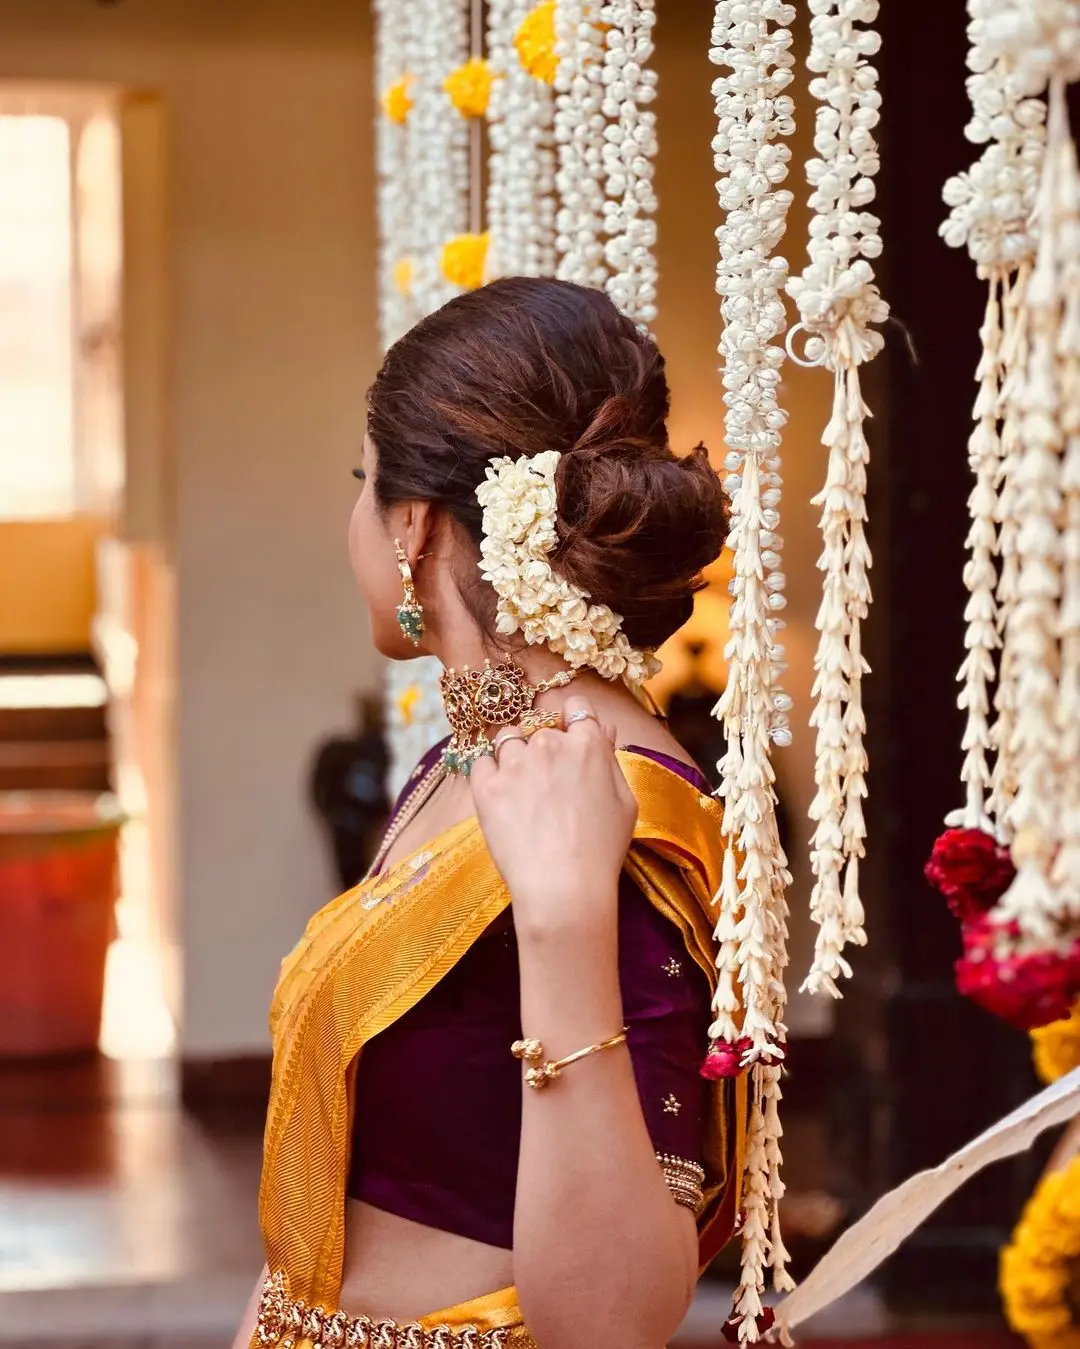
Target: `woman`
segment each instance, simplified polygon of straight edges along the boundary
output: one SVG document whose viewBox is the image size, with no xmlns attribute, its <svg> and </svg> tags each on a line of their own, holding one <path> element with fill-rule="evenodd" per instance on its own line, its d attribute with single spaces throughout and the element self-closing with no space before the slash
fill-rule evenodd
<svg viewBox="0 0 1080 1349">
<path fill-rule="evenodd" d="M 283 969 L 271 1016 L 276 1055 L 259 1205 L 269 1261 L 236 1343 L 460 1349 L 513 1347 L 659 1349 L 682 1322 L 701 1266 L 732 1231 L 743 1126 L 741 1093 L 701 1077 L 714 981 L 709 902 L 720 876 L 720 812 L 696 769 L 639 696 L 656 648 L 688 618 L 701 570 L 720 553 L 726 522 L 722 490 L 702 448 L 679 460 L 667 446 L 668 389 L 658 349 L 601 294 L 552 280 L 508 279 L 453 300 L 394 345 L 371 388 L 361 494 L 352 519 L 349 550 L 379 651 L 392 658 L 432 652 L 444 663 L 443 694 L 454 736 L 416 768 L 369 878 L 317 915 Z"/>
</svg>

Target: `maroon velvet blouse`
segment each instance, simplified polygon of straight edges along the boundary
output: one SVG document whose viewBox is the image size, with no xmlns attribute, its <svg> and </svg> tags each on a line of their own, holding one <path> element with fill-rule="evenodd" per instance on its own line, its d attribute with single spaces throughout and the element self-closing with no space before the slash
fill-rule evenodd
<svg viewBox="0 0 1080 1349">
<path fill-rule="evenodd" d="M 511 1250 L 522 1107 L 521 1066 L 509 1053 L 509 1045 L 521 1036 L 519 970 L 512 911 L 507 909 L 423 1000 L 365 1046 L 357 1069 L 349 1196 L 403 1218 Z M 702 1118 L 706 1086 L 698 1074 L 710 1019 L 710 994 L 705 976 L 687 955 L 679 933 L 624 875 L 620 881 L 618 942 L 620 978 L 628 1043 L 644 1117 L 656 1151 L 700 1163 Z M 706 791 L 710 790 L 697 770 L 657 752 L 635 749 Z"/>
</svg>

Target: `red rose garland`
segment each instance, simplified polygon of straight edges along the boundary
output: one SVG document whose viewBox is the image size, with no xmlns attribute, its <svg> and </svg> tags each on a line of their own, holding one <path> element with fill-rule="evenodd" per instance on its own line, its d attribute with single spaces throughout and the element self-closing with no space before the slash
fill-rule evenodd
<svg viewBox="0 0 1080 1349">
<path fill-rule="evenodd" d="M 936 842 L 925 868 L 926 879 L 942 894 L 961 924 L 964 953 L 955 966 L 957 988 L 962 994 L 1015 1027 L 1026 1031 L 1068 1016 L 1080 992 L 1080 937 L 1060 946 L 1020 953 L 1016 946 L 1020 935 L 1016 924 L 996 922 L 991 912 L 1016 875 L 1008 850 L 982 829 L 960 828 L 947 830 Z"/>
<path fill-rule="evenodd" d="M 996 924 L 990 916 L 983 916 L 964 925 L 964 956 L 955 964 L 957 989 L 988 1011 L 1000 1017 L 1016 1028 L 1027 1031 L 1063 1019 L 1069 1015 L 1080 991 L 1080 940 L 1073 940 L 1068 949 L 1060 952 L 1052 949 L 1022 954 L 1014 954 L 1014 943 L 1018 933 L 1014 925 Z"/>
<path fill-rule="evenodd" d="M 948 830 L 937 839 L 925 869 L 926 878 L 945 898 L 954 915 L 963 923 L 988 912 L 1009 887 L 1016 873 L 1008 849 L 1000 845 L 991 835 L 975 828 L 955 828 Z"/>
</svg>

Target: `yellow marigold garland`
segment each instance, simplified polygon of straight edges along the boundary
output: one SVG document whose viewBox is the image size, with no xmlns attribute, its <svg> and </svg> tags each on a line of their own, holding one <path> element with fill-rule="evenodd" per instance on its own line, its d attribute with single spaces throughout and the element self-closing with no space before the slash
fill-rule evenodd
<svg viewBox="0 0 1080 1349">
<path fill-rule="evenodd" d="M 555 12 L 557 0 L 544 0 L 525 16 L 513 41 L 523 68 L 533 77 L 549 85 L 554 83 L 557 69 Z"/>
<path fill-rule="evenodd" d="M 1032 1349 L 1080 1349 L 1080 1327 L 1075 1318 L 1069 1293 L 1080 1268 L 1080 1158 L 1074 1159 L 1069 1165 L 1044 1177 L 1029 1200 L 1009 1244 L 1000 1255 L 999 1286 L 1009 1326 L 1025 1337 Z"/>
<path fill-rule="evenodd" d="M 476 289 L 484 283 L 485 268 L 490 236 L 486 232 L 481 234 L 469 233 L 461 234 L 448 241 L 442 250 L 441 267 L 444 277 L 453 284 L 467 290 Z"/>
<path fill-rule="evenodd" d="M 1042 1081 L 1048 1085 L 1080 1065 L 1080 1004 L 1077 1004 L 1068 1018 L 1056 1021 L 1030 1032 L 1035 1070 Z"/>
<path fill-rule="evenodd" d="M 479 57 L 474 57 L 450 73 L 443 82 L 443 87 L 454 107 L 466 118 L 480 118 L 486 115 L 489 103 L 494 76 L 488 61 Z"/>
<path fill-rule="evenodd" d="M 386 116 L 392 121 L 399 124 L 404 124 L 413 106 L 413 101 L 408 92 L 410 77 L 405 75 L 385 90 L 382 97 L 382 105 Z"/>
</svg>

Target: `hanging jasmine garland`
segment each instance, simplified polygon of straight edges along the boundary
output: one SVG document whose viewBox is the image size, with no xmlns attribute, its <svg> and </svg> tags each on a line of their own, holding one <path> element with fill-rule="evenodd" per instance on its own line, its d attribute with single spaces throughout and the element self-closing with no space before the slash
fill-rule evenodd
<svg viewBox="0 0 1080 1349">
<path fill-rule="evenodd" d="M 960 670 L 960 705 L 966 714 L 962 779 L 966 789 L 964 806 L 947 823 L 994 833 L 1004 826 L 1004 812 L 1016 789 L 1008 762 L 1016 693 L 1011 671 L 1003 661 L 996 699 L 997 718 L 991 726 L 989 690 L 995 679 L 996 652 L 1016 598 L 1016 528 L 1013 486 L 1018 452 L 1019 410 L 1016 383 L 1022 359 L 1022 314 L 1036 244 L 1031 226 L 1043 156 L 1045 104 L 1018 92 L 1008 59 L 988 51 L 985 5 L 969 0 L 969 93 L 974 114 L 965 131 L 969 141 L 987 146 L 972 168 L 945 184 L 944 197 L 951 210 L 941 230 L 947 244 L 966 247 L 988 287 L 988 303 L 982 330 L 983 351 L 977 372 L 978 390 L 968 456 L 976 482 L 969 503 L 972 520 L 964 579 L 971 596 L 966 611 L 965 658 Z"/>
<path fill-rule="evenodd" d="M 965 953 L 956 970 L 960 989 L 1016 1026 L 1035 1027 L 1067 1015 L 1080 989 L 1080 433 L 1080 183 L 1065 101 L 1066 84 L 1080 76 L 1080 10 L 1051 0 L 1028 6 L 1009 0 L 970 0 L 972 139 L 989 144 L 974 168 L 945 186 L 952 212 L 943 232 L 952 244 L 965 243 L 990 287 L 971 460 L 976 475 L 966 581 L 971 592 L 961 702 L 967 713 L 964 809 L 948 819 L 1008 846 L 1016 873 L 995 903 L 976 919 L 963 918 Z M 996 675 L 995 718 L 990 723 L 987 690 Z M 939 851 L 958 830 L 939 839 Z"/>
<path fill-rule="evenodd" d="M 488 160 L 487 223 L 491 241 L 487 275 L 551 275 L 555 269 L 555 160 L 553 135 L 554 3 L 543 6 L 551 25 L 551 76 L 547 82 L 536 76 L 538 57 L 528 58 L 521 49 L 530 50 L 524 38 L 532 24 L 529 0 L 490 0 L 487 7 L 489 60 L 496 75 L 488 112 L 490 148 Z"/>
<path fill-rule="evenodd" d="M 654 161 L 657 150 L 656 117 L 650 106 L 655 98 L 657 77 L 648 64 L 654 49 L 655 0 L 613 0 L 600 10 L 606 48 L 601 76 L 603 91 L 601 111 L 607 123 L 603 133 L 602 161 L 605 193 L 603 228 L 608 241 L 603 252 L 610 271 L 606 290 L 620 310 L 645 327 L 656 318 L 657 270 L 655 255 L 657 202 L 653 184 Z"/>
<path fill-rule="evenodd" d="M 414 268 L 412 287 L 417 319 L 435 310 L 458 290 L 442 268 L 444 246 L 449 240 L 470 231 L 470 131 L 468 119 L 456 112 L 445 87 L 447 79 L 466 65 L 469 55 L 468 9 L 464 0 L 405 0 L 409 8 L 406 51 L 413 107 L 407 118 L 407 194 L 415 239 L 410 252 Z"/>
<path fill-rule="evenodd" d="M 852 974 L 843 947 L 865 943 L 858 871 L 865 835 L 862 802 L 866 793 L 862 677 L 869 670 L 861 651 L 861 624 L 868 611 L 870 557 L 865 534 L 868 449 L 864 423 L 869 414 L 861 393 L 859 369 L 882 348 L 879 326 L 889 313 L 874 281 L 872 261 L 882 252 L 878 218 L 865 209 L 874 200 L 878 155 L 874 134 L 881 102 L 871 61 L 881 42 L 871 27 L 879 12 L 878 0 L 811 0 L 810 93 L 819 101 L 815 124 L 815 157 L 806 164 L 812 212 L 808 267 L 786 287 L 799 308 L 801 328 L 809 335 L 805 359 L 833 371 L 834 407 L 822 439 L 829 452 L 825 486 L 814 502 L 821 506 L 823 598 L 816 622 L 820 636 L 815 660 L 814 709 L 810 720 L 816 731 L 815 796 L 810 815 L 816 823 L 811 852 L 814 885 L 810 910 L 819 929 L 806 989 L 839 997 L 838 979 Z"/>
<path fill-rule="evenodd" d="M 555 138 L 557 150 L 556 184 L 560 202 L 556 220 L 557 277 L 586 286 L 604 288 L 610 275 L 605 256 L 604 235 L 605 198 L 603 161 L 605 140 L 604 95 L 603 91 L 604 37 L 584 0 L 559 0 L 555 10 L 557 69 L 555 80 Z"/>
<path fill-rule="evenodd" d="M 784 972 L 787 962 L 787 864 L 779 841 L 770 743 L 787 744 L 789 698 L 780 684 L 784 651 L 779 639 L 784 602 L 779 526 L 781 436 L 786 417 L 778 402 L 779 373 L 785 352 L 776 340 L 787 326 L 782 291 L 788 275 L 786 261 L 773 253 L 784 234 L 792 193 L 783 187 L 791 152 L 784 142 L 793 132 L 791 32 L 795 8 L 778 0 L 721 1 L 715 8 L 710 59 L 725 71 L 713 84 L 718 127 L 713 146 L 723 224 L 716 230 L 720 253 L 717 278 L 724 328 L 720 349 L 726 405 L 727 487 L 733 499 L 729 545 L 734 555 L 727 686 L 715 712 L 726 727 L 727 751 L 720 765 L 725 834 L 729 840 L 718 903 L 719 979 L 714 1005 L 713 1043 L 703 1071 L 710 1076 L 732 1075 L 750 1067 L 751 1128 L 746 1162 L 742 1268 L 729 1337 L 757 1341 L 772 1316 L 761 1300 L 769 1267 L 778 1292 L 791 1288 L 777 1210 L 782 1196 L 779 1107 L 784 1036 Z"/>
</svg>

